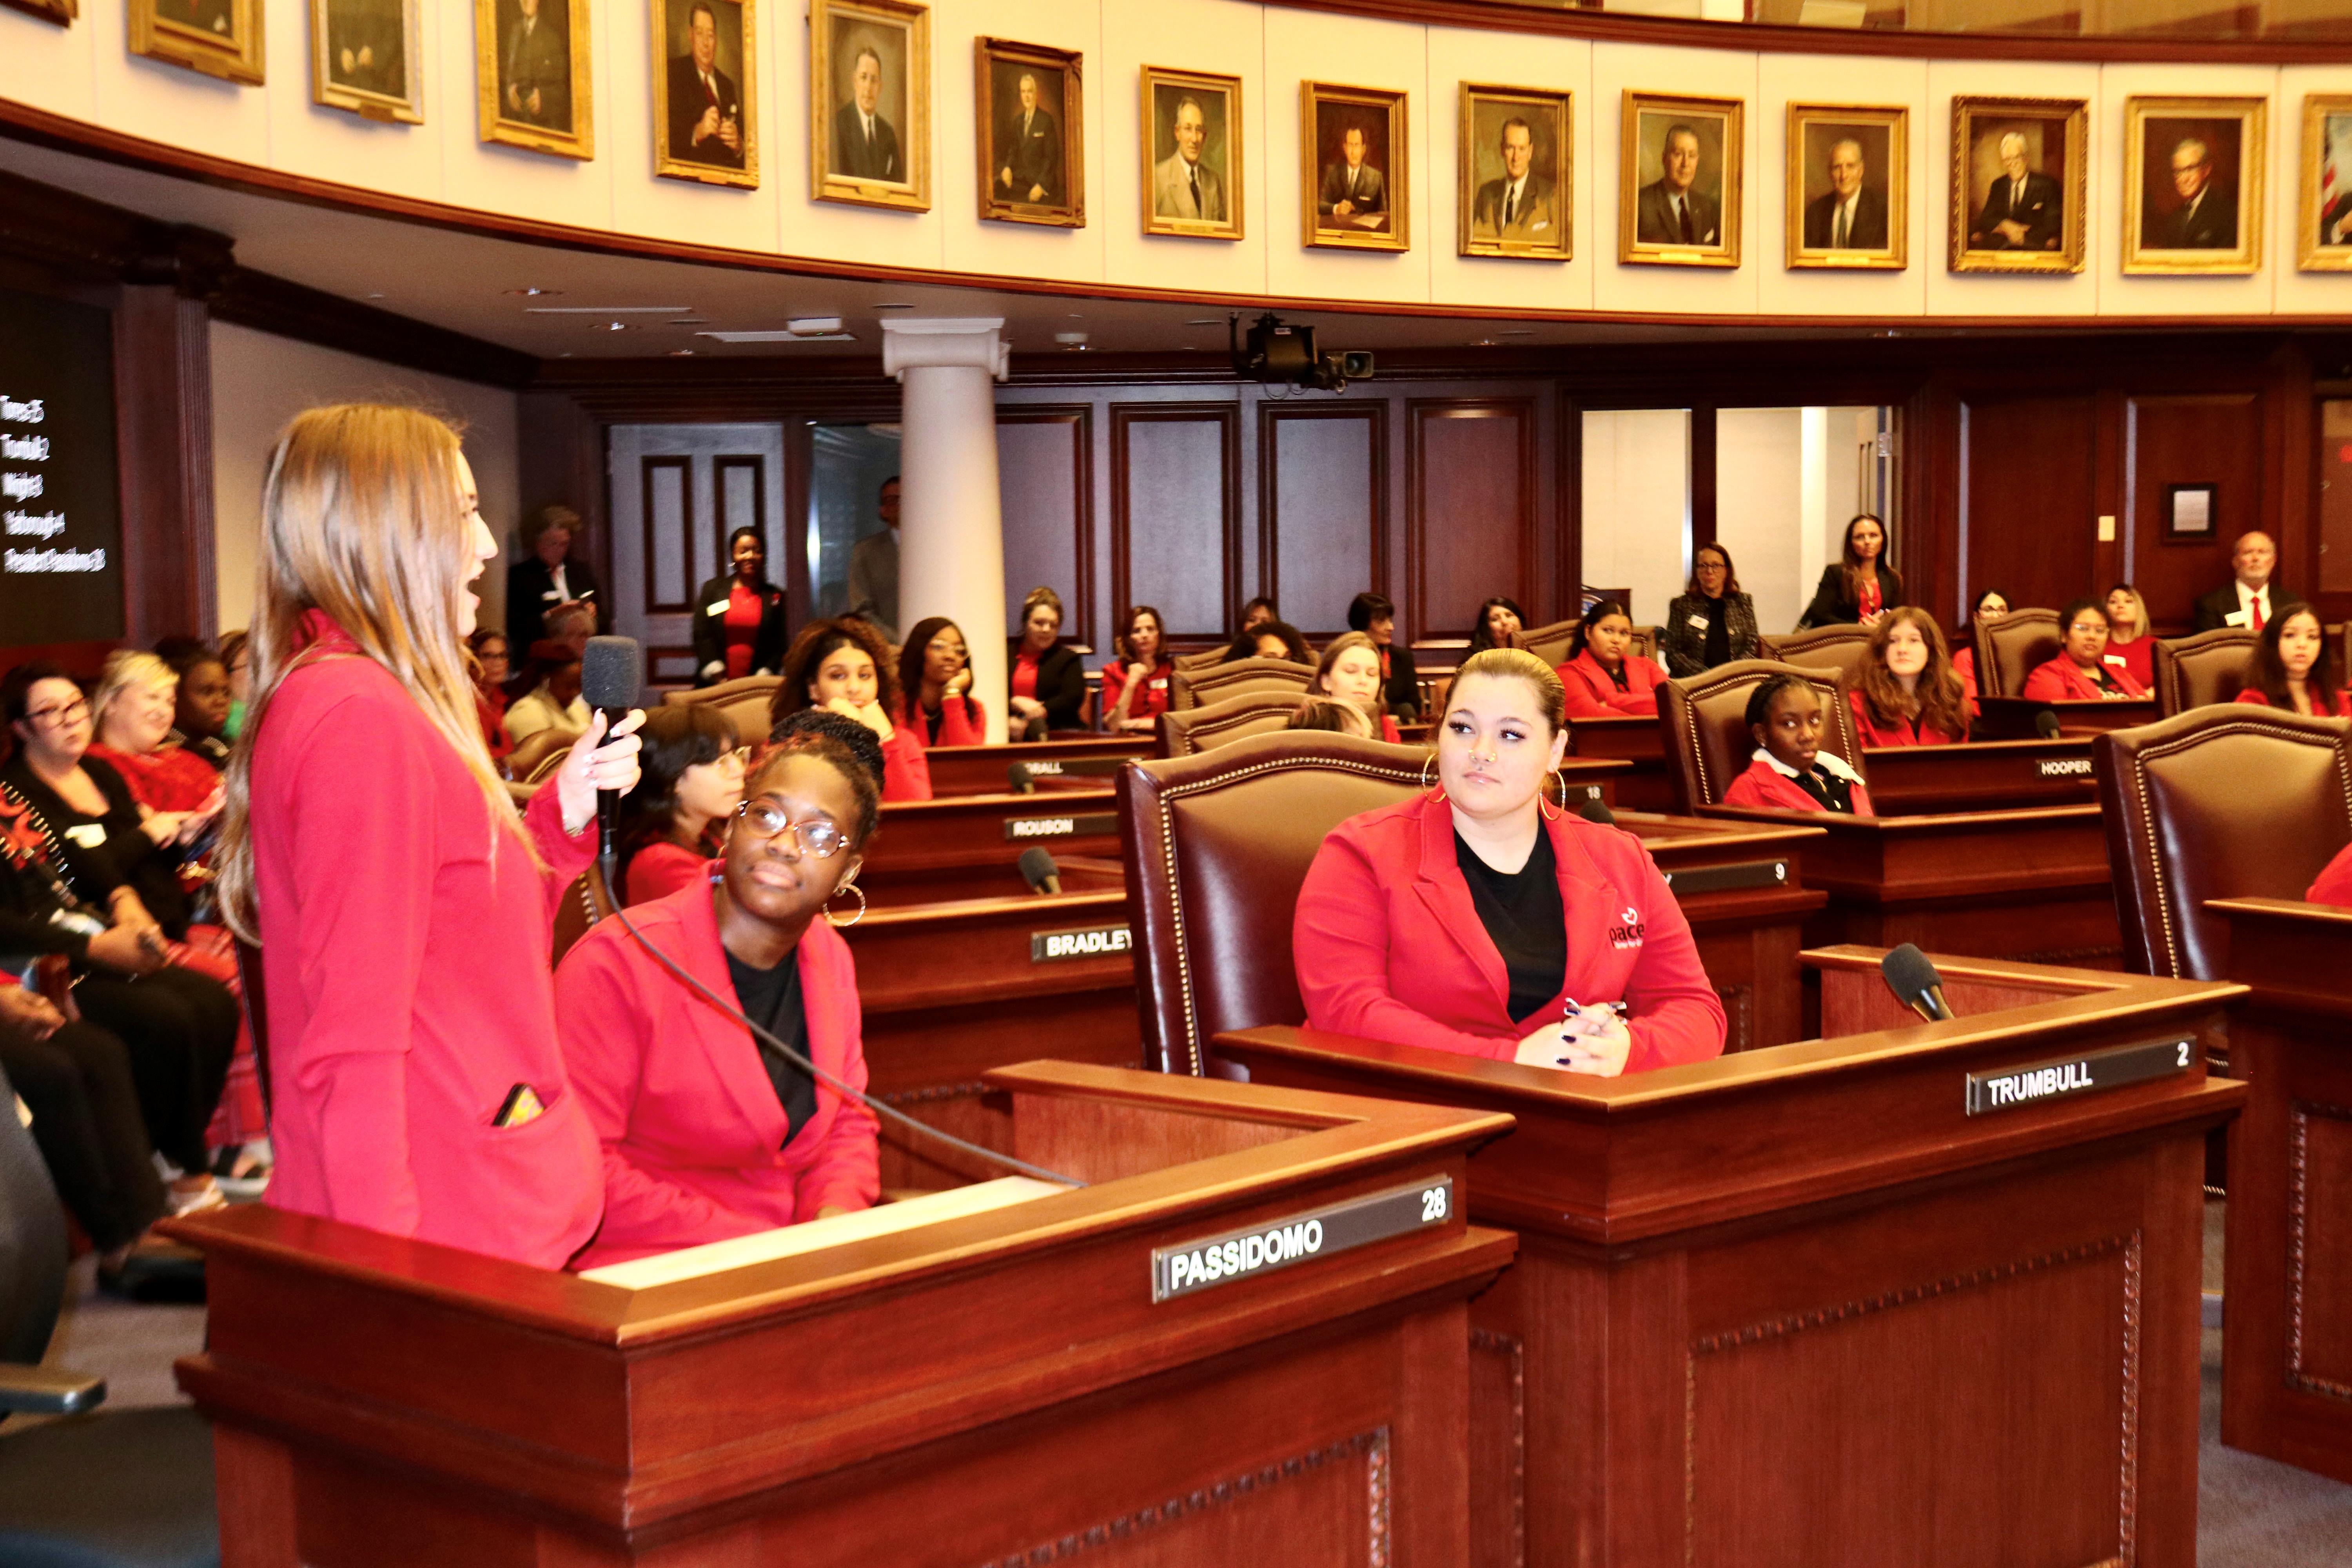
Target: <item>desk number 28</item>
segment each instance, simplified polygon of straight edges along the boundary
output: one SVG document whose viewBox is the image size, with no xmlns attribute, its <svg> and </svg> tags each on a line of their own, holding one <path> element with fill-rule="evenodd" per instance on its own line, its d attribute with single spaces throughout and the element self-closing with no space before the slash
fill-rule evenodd
<svg viewBox="0 0 2352 1568">
<path fill-rule="evenodd" d="M 1448 1189 L 1442 1185 L 1424 1190 L 1421 1194 L 1422 1207 L 1421 1222 L 1425 1224 L 1444 1219 L 1448 1211 Z"/>
</svg>

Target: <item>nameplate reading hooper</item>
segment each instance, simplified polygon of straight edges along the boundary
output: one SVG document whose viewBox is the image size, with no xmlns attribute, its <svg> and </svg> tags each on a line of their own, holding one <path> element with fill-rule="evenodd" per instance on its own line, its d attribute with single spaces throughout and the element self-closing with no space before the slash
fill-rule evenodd
<svg viewBox="0 0 2352 1568">
<path fill-rule="evenodd" d="M 2038 776 L 2042 778 L 2059 778 L 2078 777 L 2087 779 L 2095 776 L 2093 761 L 2085 756 L 2066 758 L 2046 758 L 2038 760 Z"/>
<path fill-rule="evenodd" d="M 2079 1094 L 2105 1090 L 2188 1070 L 2196 1058 L 2195 1046 L 2190 1038 L 2170 1038 L 2136 1044 L 1992 1072 L 1969 1073 L 1966 1079 L 1965 1113 L 1972 1115 L 2019 1108 Z"/>
<path fill-rule="evenodd" d="M 1117 813 L 1101 812 L 1072 815 L 1006 818 L 1003 824 L 1004 838 L 1008 841 L 1022 841 L 1045 838 L 1114 835 L 1118 830 Z"/>
<path fill-rule="evenodd" d="M 1265 1224 L 1153 1251 L 1151 1258 L 1152 1300 L 1157 1303 L 1207 1287 L 1252 1278 L 1445 1222 L 1453 1213 L 1451 1176 L 1443 1176 L 1301 1214 L 1277 1218 Z"/>
</svg>

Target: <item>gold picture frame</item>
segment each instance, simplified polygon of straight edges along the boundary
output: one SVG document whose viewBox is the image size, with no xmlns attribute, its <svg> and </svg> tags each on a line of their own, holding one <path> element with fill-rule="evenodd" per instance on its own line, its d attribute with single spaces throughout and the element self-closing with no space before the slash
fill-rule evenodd
<svg viewBox="0 0 2352 1568">
<path fill-rule="evenodd" d="M 226 80 L 245 85 L 264 85 L 264 0 L 128 0 L 129 49 L 137 55 L 174 64 Z"/>
<path fill-rule="evenodd" d="M 975 143 L 979 156 L 979 216 L 983 220 L 1075 228 L 1086 226 L 1082 55 L 1074 51 L 982 37 L 975 38 Z"/>
<path fill-rule="evenodd" d="M 1744 181 L 1744 101 L 1625 90 L 1622 99 L 1619 258 L 1621 263 L 1736 268 L 1741 265 Z"/>
<path fill-rule="evenodd" d="M 1407 92 L 1309 81 L 1300 83 L 1303 244 L 1308 247 L 1396 252 L 1410 250 L 1410 186 L 1408 100 Z"/>
<path fill-rule="evenodd" d="M 908 0 L 810 0 L 812 197 L 818 200 L 907 211 L 928 211 L 930 206 L 929 10 Z M 875 67 L 870 87 L 865 84 L 864 63 L 870 57 Z"/>
<path fill-rule="evenodd" d="M 1955 96 L 1953 104 L 1948 270 L 1962 273 L 2076 274 L 2084 270 L 2088 166 L 2088 108 L 2086 100 Z M 2011 172 L 2011 137 L 2018 168 Z"/>
<path fill-rule="evenodd" d="M 0 6 L 10 8 L 68 28 L 79 17 L 79 0 L 0 0 Z"/>
<path fill-rule="evenodd" d="M 387 123 L 423 123 L 421 0 L 310 0 L 312 102 Z"/>
<path fill-rule="evenodd" d="M 1145 65 L 1140 71 L 1141 109 L 1140 128 L 1142 233 L 1149 235 L 1236 241 L 1244 237 L 1244 84 L 1239 77 Z"/>
<path fill-rule="evenodd" d="M 476 0 L 478 131 L 479 141 L 585 161 L 594 156 L 591 23 L 588 0 Z"/>
<path fill-rule="evenodd" d="M 1555 261 L 1572 259 L 1574 176 L 1572 92 L 1465 83 L 1461 85 L 1457 186 L 1457 236 L 1459 255 Z M 1512 165 L 1515 155 L 1525 163 L 1515 174 Z"/>
<path fill-rule="evenodd" d="M 2126 103 L 2125 192 L 2122 269 L 2126 275 L 2249 275 L 2261 268 L 2265 167 L 2268 160 L 2266 98 L 2132 97 Z"/>
<path fill-rule="evenodd" d="M 2307 95 L 2304 101 L 2297 213 L 2297 269 L 2318 272 L 2352 271 L 2352 95 Z M 2331 188 L 2324 179 L 2335 146 L 2340 142 L 2347 151 L 2340 182 Z"/>
<path fill-rule="evenodd" d="M 651 64 L 655 175 L 717 186 L 754 189 L 760 184 L 757 0 L 650 0 L 650 34 L 657 57 Z"/>
<path fill-rule="evenodd" d="M 1902 270 L 1908 268 L 1908 110 L 1903 107 L 1790 102 L 1788 107 L 1784 263 L 1790 269 Z M 1841 192 L 1840 183 L 1849 178 L 1853 188 Z"/>
</svg>

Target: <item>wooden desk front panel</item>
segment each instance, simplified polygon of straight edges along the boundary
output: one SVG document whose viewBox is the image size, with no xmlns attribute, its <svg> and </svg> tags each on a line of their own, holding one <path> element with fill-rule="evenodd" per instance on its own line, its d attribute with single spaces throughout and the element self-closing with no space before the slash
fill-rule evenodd
<svg viewBox="0 0 2352 1568">
<path fill-rule="evenodd" d="M 2018 697 L 1985 697 L 1980 700 L 1980 716 L 1976 731 L 1992 739 L 2025 739 L 2036 736 L 2038 716 L 2045 710 L 2056 714 L 2063 737 L 2089 737 L 2117 729 L 2135 727 L 2153 722 L 2159 717 L 2155 698 L 2106 700 L 2042 701 Z"/>
<path fill-rule="evenodd" d="M 1049 780 L 1074 784 L 1082 778 L 1091 784 L 1108 784 L 1110 778 L 1096 771 L 1154 754 L 1156 742 L 1149 735 L 1088 737 L 990 746 L 933 747 L 926 753 L 935 795 L 940 797 L 995 794 L 1008 790 L 1008 766 L 1018 762 L 1031 769 L 1042 788 Z"/>
<path fill-rule="evenodd" d="M 1034 845 L 1051 853 L 1116 858 L 1118 853 L 1116 793 L 1106 786 L 1019 795 L 999 794 L 884 803 L 879 830 L 866 857 L 866 872 L 877 880 L 896 872 L 1016 864 L 1023 851 Z M 1034 837 L 1008 837 L 1007 824 L 1039 823 Z"/>
<path fill-rule="evenodd" d="M 1980 742 L 1956 746 L 1871 749 L 1864 761 L 1873 805 L 1882 816 L 1901 816 L 2095 803 L 2096 792 L 2089 737 L 2052 741 L 2031 739 Z"/>
<path fill-rule="evenodd" d="M 1626 761 L 1632 767 L 1615 780 L 1615 801 L 1629 810 L 1666 813 L 1675 810 L 1676 803 L 1664 756 L 1662 721 L 1656 716 L 1616 715 L 1603 718 L 1571 718 L 1567 722 L 1571 735 L 1570 754 L 1580 759 Z"/>
</svg>

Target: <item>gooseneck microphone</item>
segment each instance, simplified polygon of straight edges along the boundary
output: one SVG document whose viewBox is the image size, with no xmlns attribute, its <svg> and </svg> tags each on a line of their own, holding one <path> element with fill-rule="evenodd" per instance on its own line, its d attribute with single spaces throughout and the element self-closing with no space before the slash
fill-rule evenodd
<svg viewBox="0 0 2352 1568">
<path fill-rule="evenodd" d="M 629 637 L 607 636 L 590 637 L 583 653 L 581 695 L 584 702 L 605 716 L 608 734 L 611 727 L 621 722 L 640 701 L 644 682 L 643 649 L 638 642 Z M 622 791 L 599 790 L 597 805 L 598 841 L 597 862 L 609 895 L 616 903 L 621 896 L 616 884 L 617 820 Z"/>
<path fill-rule="evenodd" d="M 2037 737 L 2046 741 L 2054 741 L 2062 738 L 2061 723 L 2054 710 L 2043 709 L 2036 713 L 2034 721 Z"/>
<path fill-rule="evenodd" d="M 1954 1016 L 1944 996 L 1941 976 L 1934 964 L 1916 944 L 1905 943 L 1888 952 L 1881 961 L 1882 976 L 1895 997 L 1929 1022 L 1953 1019 Z"/>
<path fill-rule="evenodd" d="M 1026 764 L 1016 761 L 1007 765 L 1008 792 L 1019 795 L 1034 794 L 1035 787 L 1031 772 Z"/>
<path fill-rule="evenodd" d="M 1587 820 L 1601 826 L 1614 826 L 1616 819 L 1609 805 L 1596 794 L 1591 794 L 1572 808 L 1576 814 Z"/>
<path fill-rule="evenodd" d="M 1041 847 L 1032 846 L 1021 854 L 1018 863 L 1019 871 L 1034 893 L 1059 895 L 1062 891 L 1057 866 L 1048 852 Z"/>
</svg>

